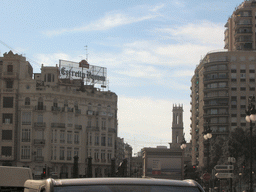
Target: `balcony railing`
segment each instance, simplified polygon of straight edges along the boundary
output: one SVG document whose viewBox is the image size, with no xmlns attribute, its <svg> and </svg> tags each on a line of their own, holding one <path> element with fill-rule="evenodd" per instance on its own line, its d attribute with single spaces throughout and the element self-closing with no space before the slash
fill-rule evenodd
<svg viewBox="0 0 256 192">
<path fill-rule="evenodd" d="M 58 107 L 52 106 L 52 111 L 55 112 L 60 112 L 61 111 L 61 107 Z"/>
<path fill-rule="evenodd" d="M 87 131 L 100 131 L 99 127 L 96 127 L 88 126 L 86 127 Z"/>
<path fill-rule="evenodd" d="M 45 105 L 41 106 L 42 105 L 36 105 L 35 108 L 36 112 L 37 110 L 41 111 L 46 110 L 46 106 Z"/>
<path fill-rule="evenodd" d="M 79 125 L 75 124 L 75 129 L 82 129 L 82 125 Z"/>
<path fill-rule="evenodd" d="M 43 139 L 34 139 L 34 144 L 39 145 L 44 145 L 45 144 L 45 140 Z"/>
<path fill-rule="evenodd" d="M 51 123 L 51 127 L 54 128 L 65 128 L 65 123 Z"/>
<path fill-rule="evenodd" d="M 87 115 L 94 115 L 94 111 L 90 110 L 88 110 L 87 113 Z"/>
<path fill-rule="evenodd" d="M 34 125 L 35 128 L 45 128 L 46 127 L 46 123 L 44 122 L 35 122 Z"/>
<path fill-rule="evenodd" d="M 81 109 L 75 109 L 75 114 L 77 115 L 81 114 Z"/>
<path fill-rule="evenodd" d="M 34 156 L 34 161 L 39 162 L 43 162 L 44 161 L 44 157 L 42 156 L 36 156 L 35 158 Z"/>
<path fill-rule="evenodd" d="M 116 130 L 113 128 L 108 128 L 108 132 L 115 133 L 116 133 Z"/>
</svg>

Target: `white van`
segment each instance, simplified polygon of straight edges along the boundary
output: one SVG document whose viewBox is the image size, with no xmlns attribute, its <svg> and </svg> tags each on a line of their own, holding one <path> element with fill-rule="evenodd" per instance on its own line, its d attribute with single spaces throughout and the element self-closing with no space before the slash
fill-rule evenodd
<svg viewBox="0 0 256 192">
<path fill-rule="evenodd" d="M 31 179 L 29 180 L 33 179 L 31 170 L 30 168 L 18 167 L 4 166 L 0 166 L 0 191 L 9 192 L 7 191 L 18 192 L 23 192 L 24 190 L 24 184 L 26 180 Z"/>
</svg>

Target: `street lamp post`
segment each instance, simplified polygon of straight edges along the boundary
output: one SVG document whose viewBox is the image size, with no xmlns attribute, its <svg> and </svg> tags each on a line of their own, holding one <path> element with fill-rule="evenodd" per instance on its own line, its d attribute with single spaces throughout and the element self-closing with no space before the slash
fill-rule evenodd
<svg viewBox="0 0 256 192">
<path fill-rule="evenodd" d="M 207 156 L 207 165 L 206 172 L 208 173 L 210 172 L 209 165 L 209 159 L 210 153 L 209 155 L 210 151 L 210 143 L 209 139 L 213 138 L 212 137 L 212 131 L 209 126 L 209 124 L 208 122 L 207 130 L 203 132 L 204 136 L 203 136 L 205 140 L 209 141 L 208 142 L 207 145 L 208 143 Z M 207 190 L 205 191 L 209 191 L 209 185 L 210 181 L 207 186 Z"/>
<path fill-rule="evenodd" d="M 185 133 L 183 136 L 183 139 L 181 143 L 180 147 L 183 152 L 183 156 L 182 154 L 183 158 L 183 163 L 184 167 L 183 172 L 183 179 L 185 179 L 186 175 L 186 173 L 184 172 L 186 172 L 184 163 L 185 159 L 185 150 L 186 146 Z"/>
<path fill-rule="evenodd" d="M 255 121 L 256 121 L 256 116 L 255 103 L 254 105 L 255 101 L 255 96 L 252 96 L 248 98 L 248 107 L 246 111 L 246 121 L 250 123 L 250 169 L 249 186 L 249 192 L 253 192 L 253 188 L 252 171 L 252 122 Z"/>
</svg>

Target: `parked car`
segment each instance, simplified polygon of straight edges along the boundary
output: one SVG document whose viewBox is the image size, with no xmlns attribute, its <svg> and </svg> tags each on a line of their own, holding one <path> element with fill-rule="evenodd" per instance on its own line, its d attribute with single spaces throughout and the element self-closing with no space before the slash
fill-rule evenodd
<svg viewBox="0 0 256 192">
<path fill-rule="evenodd" d="M 77 191 L 82 192 L 140 192 L 162 192 L 160 191 L 169 192 L 204 192 L 203 188 L 196 182 L 192 180 L 182 180 L 184 181 L 162 179 L 144 178 L 85 178 L 81 179 L 63 179 L 31 180 L 27 180 L 24 185 L 25 189 L 25 192 L 73 192 Z"/>
</svg>

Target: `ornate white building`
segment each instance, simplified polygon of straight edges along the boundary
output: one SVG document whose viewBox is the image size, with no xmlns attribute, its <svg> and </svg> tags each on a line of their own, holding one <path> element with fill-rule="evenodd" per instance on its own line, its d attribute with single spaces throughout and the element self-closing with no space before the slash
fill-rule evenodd
<svg viewBox="0 0 256 192">
<path fill-rule="evenodd" d="M 60 74 L 59 67 L 47 67 L 42 65 L 41 69 L 41 73 L 33 73 L 33 69 L 29 62 L 21 55 L 13 54 L 11 51 L 0 58 L 0 147 L 0 165 L 25 166 L 30 167 L 34 175 L 39 178 L 45 166 L 49 177 L 52 173 L 58 177 L 72 177 L 73 173 L 73 157 L 77 155 L 79 158 L 78 162 L 79 166 L 79 176 L 86 176 L 87 171 L 87 158 L 92 156 L 92 165 L 93 177 L 101 177 L 110 175 L 111 158 L 115 158 L 115 146 L 117 134 L 117 95 L 109 91 L 103 91 L 92 86 L 86 85 L 81 80 L 59 79 Z"/>
</svg>

